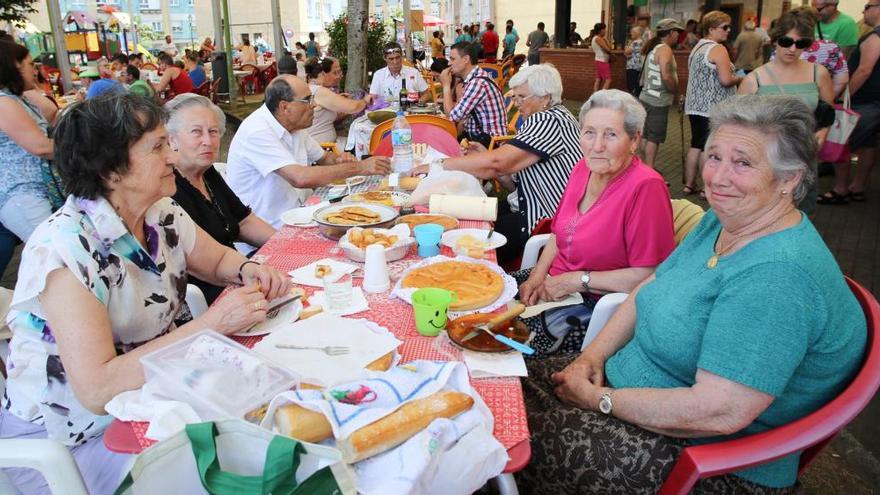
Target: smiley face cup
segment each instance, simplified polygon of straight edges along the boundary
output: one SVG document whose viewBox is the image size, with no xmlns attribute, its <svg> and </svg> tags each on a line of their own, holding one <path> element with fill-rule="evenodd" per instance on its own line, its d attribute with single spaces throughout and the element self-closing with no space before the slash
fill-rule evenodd
<svg viewBox="0 0 880 495">
<path fill-rule="evenodd" d="M 446 327 L 447 321 L 447 314 L 450 304 L 458 298 L 455 293 L 444 289 L 436 288 L 423 288 L 414 292 L 411 297 L 412 305 L 413 306 L 417 330 L 422 335 L 431 337 L 436 336 Z"/>
</svg>

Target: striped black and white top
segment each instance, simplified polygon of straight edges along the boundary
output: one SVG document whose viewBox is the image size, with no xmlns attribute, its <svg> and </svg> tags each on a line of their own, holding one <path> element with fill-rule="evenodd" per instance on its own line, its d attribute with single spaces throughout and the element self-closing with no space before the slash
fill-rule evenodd
<svg viewBox="0 0 880 495">
<path fill-rule="evenodd" d="M 538 162 L 517 172 L 513 177 L 516 182 L 520 213 L 526 215 L 526 223 L 530 232 L 541 218 L 553 218 L 574 166 L 582 157 L 579 141 L 579 123 L 567 108 L 560 104 L 546 110 L 534 113 L 523 122 L 516 136 L 508 144 L 530 152 L 540 157 Z"/>
</svg>

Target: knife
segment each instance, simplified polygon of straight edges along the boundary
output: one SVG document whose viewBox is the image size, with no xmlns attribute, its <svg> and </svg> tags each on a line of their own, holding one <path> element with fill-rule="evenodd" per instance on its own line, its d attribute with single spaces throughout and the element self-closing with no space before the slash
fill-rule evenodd
<svg viewBox="0 0 880 495">
<path fill-rule="evenodd" d="M 517 303 L 504 312 L 497 315 L 485 323 L 480 325 L 460 339 L 460 342 L 464 342 L 473 338 L 480 334 L 484 328 L 490 331 L 496 326 L 523 313 L 526 309 L 525 305 L 521 303 Z"/>
</svg>

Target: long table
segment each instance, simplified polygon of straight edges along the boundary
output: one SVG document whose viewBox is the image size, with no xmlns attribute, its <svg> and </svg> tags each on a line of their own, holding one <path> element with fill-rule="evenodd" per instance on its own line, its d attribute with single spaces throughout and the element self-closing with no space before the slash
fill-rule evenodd
<svg viewBox="0 0 880 495">
<path fill-rule="evenodd" d="M 528 427 L 522 389 L 518 378 L 498 378 L 472 379 L 472 385 L 482 397 L 494 415 L 495 422 L 493 434 L 507 450 L 510 458 L 504 473 L 515 472 L 525 467 L 531 456 Z M 370 306 L 370 310 L 351 316 L 369 319 L 389 329 L 402 343 L 398 349 L 402 362 L 422 359 L 431 360 L 462 360 L 461 351 L 442 339 L 422 336 L 416 330 L 412 307 L 404 301 L 390 297 L 390 292 L 375 294 L 365 294 Z M 283 227 L 259 250 L 253 259 L 272 266 L 284 273 L 330 256 L 342 260 L 344 255 L 336 246 L 336 242 L 323 237 L 317 228 Z M 156 442 L 144 436 L 149 423 L 124 423 L 116 420 L 105 432 L 104 443 L 110 451 L 136 454 Z M 405 269 L 420 261 L 412 247 L 410 253 L 401 260 L 389 263 L 392 282 L 396 281 Z M 490 228 L 486 222 L 460 221 L 460 228 Z M 262 337 L 247 337 L 235 339 L 250 348 Z M 316 289 L 304 287 L 309 296 Z M 452 256 L 451 252 L 444 246 L 444 254 Z M 354 279 L 354 285 L 360 285 L 362 279 Z M 494 262 L 494 253 L 490 254 Z"/>
</svg>

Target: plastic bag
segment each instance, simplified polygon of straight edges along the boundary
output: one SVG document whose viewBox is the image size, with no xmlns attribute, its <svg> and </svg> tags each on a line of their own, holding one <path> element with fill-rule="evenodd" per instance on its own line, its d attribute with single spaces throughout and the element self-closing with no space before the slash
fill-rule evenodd
<svg viewBox="0 0 880 495">
<path fill-rule="evenodd" d="M 411 195 L 414 204 L 428 205 L 431 194 L 451 194 L 461 196 L 486 197 L 479 180 L 465 172 L 443 170 L 439 165 L 431 164 L 428 176 L 422 179 Z"/>
</svg>

